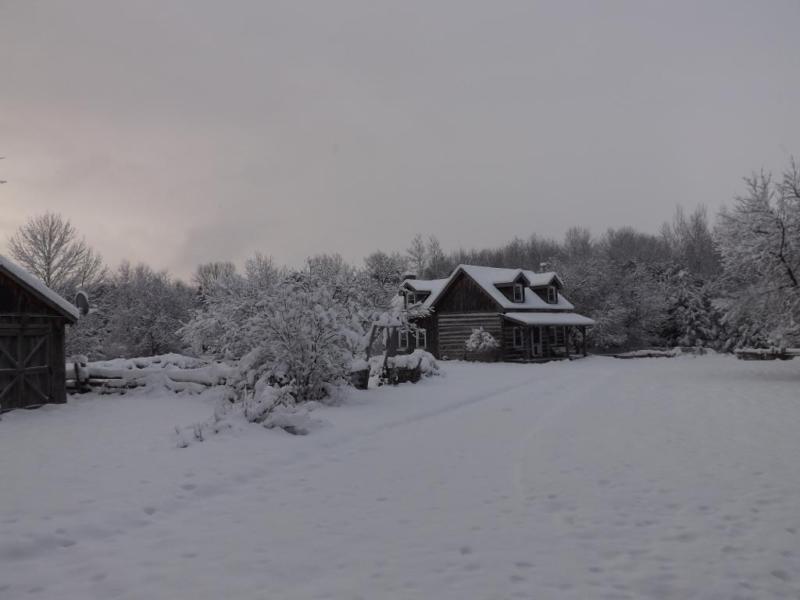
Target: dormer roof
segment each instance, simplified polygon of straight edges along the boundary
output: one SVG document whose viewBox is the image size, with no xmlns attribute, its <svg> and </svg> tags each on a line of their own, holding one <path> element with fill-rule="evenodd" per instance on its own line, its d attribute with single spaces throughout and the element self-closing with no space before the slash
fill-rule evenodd
<svg viewBox="0 0 800 600">
<path fill-rule="evenodd" d="M 451 283 L 463 272 L 469 277 L 503 309 L 524 310 L 573 310 L 574 306 L 559 293 L 557 303 L 549 304 L 535 293 L 530 287 L 540 287 L 553 284 L 559 289 L 563 287 L 563 282 L 555 272 L 538 273 L 521 269 L 498 268 L 463 264 L 458 266 L 448 278 L 433 280 L 406 280 L 405 285 L 416 291 L 429 291 L 430 294 L 423 303 L 424 308 L 433 308 Z M 512 302 L 497 288 L 515 284 L 521 275 L 528 284 L 524 290 L 524 298 L 522 302 Z"/>
</svg>

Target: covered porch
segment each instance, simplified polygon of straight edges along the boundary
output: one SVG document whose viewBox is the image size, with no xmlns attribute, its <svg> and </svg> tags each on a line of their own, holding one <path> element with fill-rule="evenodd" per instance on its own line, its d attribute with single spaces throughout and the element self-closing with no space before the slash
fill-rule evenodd
<svg viewBox="0 0 800 600">
<path fill-rule="evenodd" d="M 511 346 L 506 353 L 507 359 L 535 362 L 583 356 L 587 355 L 587 328 L 595 324 L 592 319 L 575 313 L 516 312 L 503 314 L 507 326 L 511 331 L 509 338 Z"/>
</svg>

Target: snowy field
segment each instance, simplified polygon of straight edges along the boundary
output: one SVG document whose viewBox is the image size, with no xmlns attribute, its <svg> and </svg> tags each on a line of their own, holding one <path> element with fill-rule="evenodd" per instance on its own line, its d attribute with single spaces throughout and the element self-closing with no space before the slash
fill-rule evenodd
<svg viewBox="0 0 800 600">
<path fill-rule="evenodd" d="M 344 406 L 313 411 L 328 424 L 303 438 L 249 424 L 179 450 L 173 428 L 204 420 L 211 413 L 214 397 L 138 392 L 123 397 L 83 395 L 65 405 L 6 414 L 0 422 L 0 598 L 105 599 L 479 599 L 800 598 L 800 362 L 741 362 L 728 357 L 622 360 L 603 358 L 539 365 L 443 363 L 444 376 L 413 385 L 351 393 Z"/>
</svg>

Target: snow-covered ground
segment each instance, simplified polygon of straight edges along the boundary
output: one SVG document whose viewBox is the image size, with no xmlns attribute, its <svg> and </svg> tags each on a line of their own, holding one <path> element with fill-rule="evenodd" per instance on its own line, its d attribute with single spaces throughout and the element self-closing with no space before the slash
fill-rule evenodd
<svg viewBox="0 0 800 600">
<path fill-rule="evenodd" d="M 249 425 L 179 450 L 175 445 L 174 429 L 209 417 L 213 397 L 137 391 L 126 396 L 82 396 L 64 405 L 4 415 L 0 425 L 0 598 L 107 599 L 478 599 L 799 598 L 800 584 L 800 362 L 743 362 L 727 357 L 624 360 L 604 358 L 540 365 L 443 363 L 444 376 L 391 388 L 352 393 L 344 406 L 314 411 L 329 424 L 302 438 Z"/>
</svg>

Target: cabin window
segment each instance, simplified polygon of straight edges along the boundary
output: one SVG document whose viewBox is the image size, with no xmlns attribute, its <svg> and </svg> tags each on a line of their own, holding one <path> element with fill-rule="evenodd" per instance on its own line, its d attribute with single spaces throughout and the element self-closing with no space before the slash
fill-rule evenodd
<svg viewBox="0 0 800 600">
<path fill-rule="evenodd" d="M 557 290 L 555 286 L 547 286 L 547 302 L 551 304 L 558 304 L 558 297 Z"/>
<path fill-rule="evenodd" d="M 407 350 L 409 347 L 409 330 L 402 330 L 399 332 L 398 347 L 399 350 Z"/>
<path fill-rule="evenodd" d="M 524 347 L 524 342 L 523 329 L 520 327 L 513 327 L 513 347 L 516 349 L 520 349 Z"/>
<path fill-rule="evenodd" d="M 406 295 L 406 307 L 409 307 L 417 303 L 417 297 L 415 293 L 413 292 L 407 292 Z"/>
<path fill-rule="evenodd" d="M 513 301 L 516 303 L 520 303 L 524 301 L 524 289 L 522 284 L 514 284 L 513 289 Z"/>
<path fill-rule="evenodd" d="M 427 333 L 425 329 L 418 329 L 416 333 L 416 347 L 424 349 L 427 348 Z"/>
</svg>

